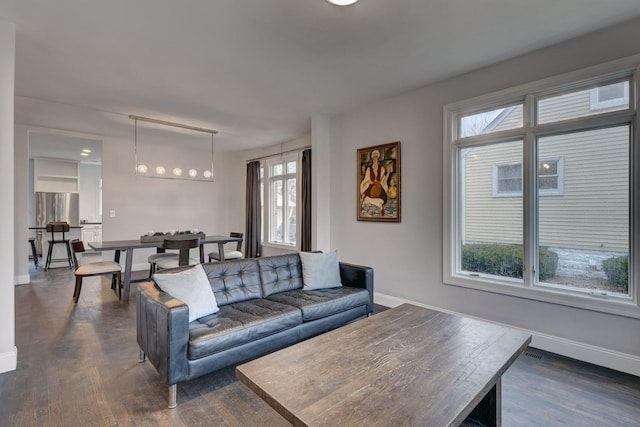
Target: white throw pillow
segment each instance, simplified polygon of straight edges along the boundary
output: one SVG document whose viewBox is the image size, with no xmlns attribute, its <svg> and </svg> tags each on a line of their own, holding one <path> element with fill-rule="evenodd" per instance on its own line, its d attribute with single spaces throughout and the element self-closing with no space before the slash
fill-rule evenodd
<svg viewBox="0 0 640 427">
<path fill-rule="evenodd" d="M 197 319 L 217 312 L 219 309 L 208 279 L 201 264 L 199 264 L 194 267 L 189 269 L 177 272 L 157 273 L 152 276 L 159 287 L 165 292 L 187 304 L 189 308 L 189 323 Z"/>
<path fill-rule="evenodd" d="M 327 253 L 320 253 L 300 252 L 299 254 L 301 261 L 303 281 L 304 284 L 303 289 L 307 290 L 331 288 L 342 287 L 341 283 L 337 253 L 335 251 Z"/>
</svg>

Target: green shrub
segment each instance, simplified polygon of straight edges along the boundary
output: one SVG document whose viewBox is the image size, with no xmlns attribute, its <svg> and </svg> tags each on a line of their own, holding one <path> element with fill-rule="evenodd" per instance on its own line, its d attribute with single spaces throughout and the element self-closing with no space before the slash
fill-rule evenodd
<svg viewBox="0 0 640 427">
<path fill-rule="evenodd" d="M 539 252 L 539 265 L 538 280 L 542 282 L 546 280 L 555 276 L 557 270 L 559 255 L 545 247 L 540 247 Z"/>
<path fill-rule="evenodd" d="M 605 259 L 602 264 L 610 284 L 618 290 L 627 291 L 628 289 L 628 256 L 619 256 Z"/>
<path fill-rule="evenodd" d="M 490 274 L 506 277 L 523 278 L 523 247 L 518 245 L 480 244 L 465 244 L 462 249 L 462 269 L 466 271 Z M 558 255 L 546 248 L 542 247 L 539 254 L 540 261 L 539 280 L 542 281 L 555 275 L 558 261 Z"/>
</svg>

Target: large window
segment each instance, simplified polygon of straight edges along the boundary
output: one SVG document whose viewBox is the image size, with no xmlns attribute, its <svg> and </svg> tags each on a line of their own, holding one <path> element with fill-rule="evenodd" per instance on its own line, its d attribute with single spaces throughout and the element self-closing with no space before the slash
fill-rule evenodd
<svg viewBox="0 0 640 427">
<path fill-rule="evenodd" d="M 263 241 L 267 244 L 293 246 L 297 246 L 297 220 L 298 170 L 298 154 L 294 153 L 281 157 L 266 159 L 262 170 L 267 172 L 263 179 Z"/>
<path fill-rule="evenodd" d="M 445 114 L 450 126 L 445 131 L 444 152 L 450 160 L 445 167 L 444 283 L 457 285 L 592 309 L 640 317 L 638 302 L 638 262 L 633 255 L 640 247 L 640 201 L 638 179 L 640 175 L 636 100 L 629 97 L 637 83 L 634 65 L 621 62 L 601 66 L 591 74 L 584 71 L 551 79 L 445 107 Z"/>
</svg>

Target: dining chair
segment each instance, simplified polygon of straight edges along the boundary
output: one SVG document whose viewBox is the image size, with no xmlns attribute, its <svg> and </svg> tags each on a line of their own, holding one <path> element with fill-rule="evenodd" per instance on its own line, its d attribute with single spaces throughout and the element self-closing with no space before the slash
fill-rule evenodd
<svg viewBox="0 0 640 427">
<path fill-rule="evenodd" d="M 52 256 L 54 245 L 59 244 L 65 244 L 67 252 L 67 260 L 71 269 L 72 265 L 72 257 L 70 245 L 70 240 L 66 237 L 65 233 L 69 232 L 70 228 L 69 224 L 66 222 L 49 222 L 46 226 L 46 232 L 51 233 L 51 239 L 47 242 L 49 242 L 47 257 L 44 270 L 48 270 L 50 266 L 51 261 L 64 261 L 64 258 L 58 259 L 52 259 Z M 56 238 L 56 233 L 61 233 L 61 238 Z"/>
<path fill-rule="evenodd" d="M 163 247 L 157 248 L 157 253 L 153 254 L 148 257 L 148 261 L 150 265 L 149 274 L 149 278 L 152 278 L 153 274 L 157 271 L 157 262 L 162 259 L 175 259 L 175 260 L 179 259 L 179 253 L 167 253 Z"/>
<path fill-rule="evenodd" d="M 243 258 L 242 250 L 242 246 L 243 240 L 237 242 L 235 250 L 233 249 L 224 249 L 224 260 L 241 259 Z M 208 254 L 209 262 L 213 260 L 221 261 L 219 252 L 217 250 L 211 252 Z M 229 237 L 243 238 L 243 233 L 235 232 L 231 232 Z"/>
<path fill-rule="evenodd" d="M 171 254 L 173 255 L 178 255 L 174 257 L 164 257 L 156 260 L 156 270 L 171 268 L 182 266 L 199 264 L 200 260 L 189 256 L 190 249 L 197 248 L 200 246 L 200 238 L 194 238 L 186 239 L 174 238 L 172 239 L 165 239 L 163 243 L 163 249 L 175 250 L 179 250 L 179 254 Z"/>
<path fill-rule="evenodd" d="M 84 245 L 82 241 L 76 239 L 71 242 L 73 261 L 75 268 L 75 276 L 76 278 L 73 299 L 74 303 L 77 303 L 81 292 L 83 278 L 86 277 L 102 275 L 112 275 L 113 281 L 115 281 L 119 300 L 121 297 L 122 290 L 121 283 L 121 273 L 122 269 L 119 263 L 112 261 L 86 262 L 82 262 L 82 255 L 85 251 Z"/>
</svg>

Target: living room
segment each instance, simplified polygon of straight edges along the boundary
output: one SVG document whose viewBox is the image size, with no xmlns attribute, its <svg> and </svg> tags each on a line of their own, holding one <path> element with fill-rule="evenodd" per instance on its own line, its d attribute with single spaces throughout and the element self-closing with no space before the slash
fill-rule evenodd
<svg viewBox="0 0 640 427">
<path fill-rule="evenodd" d="M 546 39 L 546 43 L 517 56 L 501 50 L 470 69 L 410 88 L 404 87 L 334 115 L 314 114 L 310 119 L 310 126 L 298 135 L 263 147 L 217 151 L 214 162 L 215 180 L 214 184 L 147 179 L 134 176 L 133 131 L 129 119 L 112 135 L 80 127 L 63 126 L 57 116 L 48 123 L 29 123 L 28 116 L 16 117 L 14 133 L 2 136 L 2 146 L 12 145 L 16 161 L 3 163 L 3 170 L 12 172 L 5 182 L 14 182 L 15 192 L 2 192 L 5 224 L 11 224 L 6 233 L 16 237 L 3 248 L 3 253 L 26 254 L 27 250 L 26 198 L 28 178 L 24 167 L 28 131 L 55 128 L 81 136 L 99 134 L 103 141 L 103 203 L 105 211 L 114 210 L 116 216 L 103 218 L 103 235 L 110 240 L 131 238 L 152 229 L 161 230 L 178 221 L 183 228 L 197 225 L 200 229 L 218 233 L 244 229 L 246 160 L 311 145 L 314 157 L 315 204 L 314 249 L 337 250 L 341 260 L 371 266 L 375 271 L 375 302 L 388 307 L 408 302 L 499 323 L 530 332 L 535 347 L 638 376 L 640 372 L 640 321 L 637 315 L 626 315 L 458 286 L 443 284 L 444 183 L 443 178 L 443 109 L 446 105 L 639 54 L 640 18 L 635 13 L 607 28 L 586 29 L 569 39 Z M 400 140 L 402 147 L 402 220 L 398 223 L 360 222 L 356 220 L 356 149 Z M 0 335 L 0 352 L 20 360 L 20 347 L 15 352 L 13 282 L 24 283 L 29 274 L 27 257 L 4 257 L 1 318 L 7 327 Z M 58 106 L 67 115 L 84 117 L 90 125 L 100 113 L 72 105 Z M 37 109 L 40 101 L 22 95 L 16 86 L 15 111 Z M 177 216 L 169 207 L 189 206 Z M 147 257 L 141 253 L 133 263 L 143 265 Z M 10 21 L 11 15 L 0 8 L 0 15 Z M 20 25 L 17 21 L 16 30 L 19 42 Z M 21 52 L 16 43 L 16 61 Z"/>
</svg>

